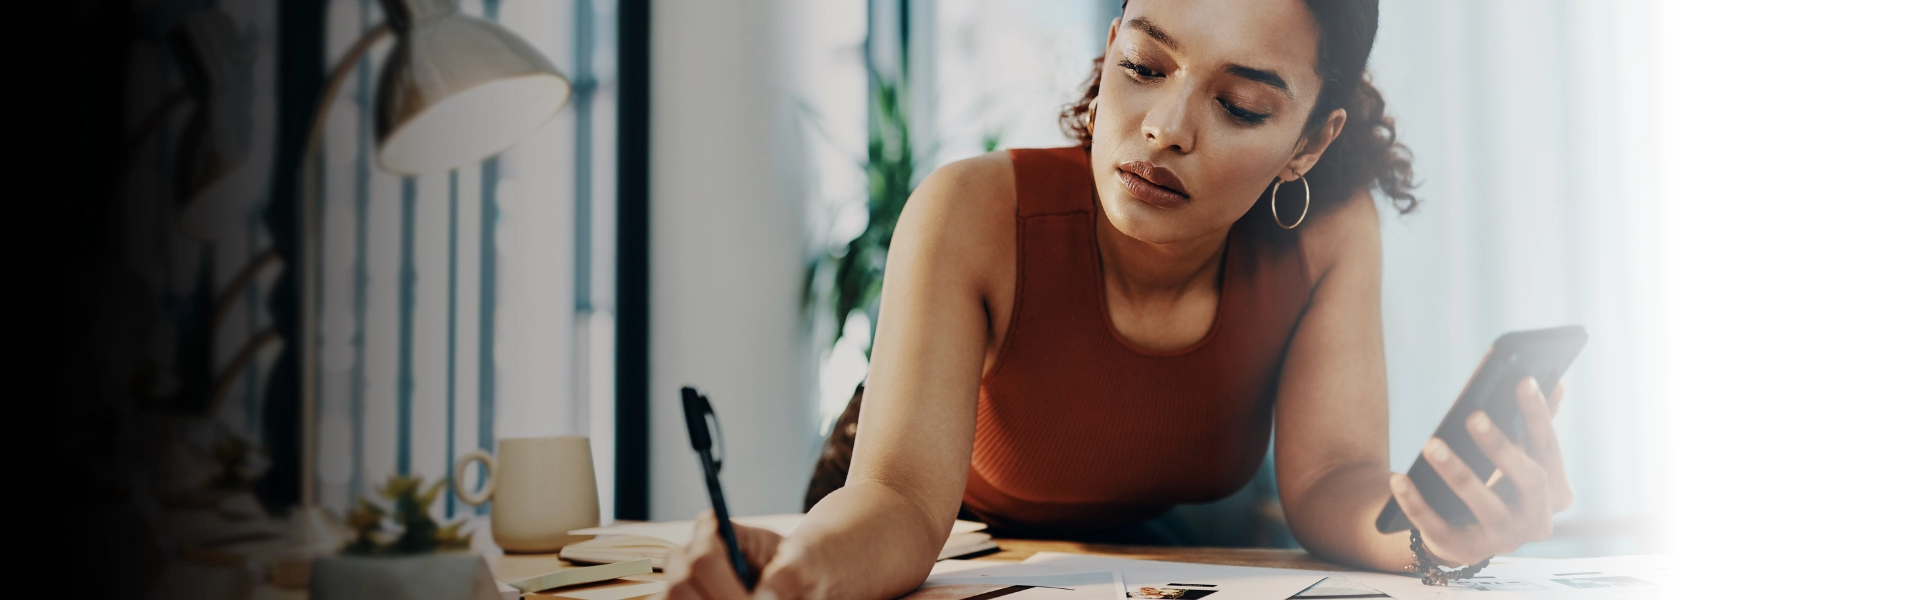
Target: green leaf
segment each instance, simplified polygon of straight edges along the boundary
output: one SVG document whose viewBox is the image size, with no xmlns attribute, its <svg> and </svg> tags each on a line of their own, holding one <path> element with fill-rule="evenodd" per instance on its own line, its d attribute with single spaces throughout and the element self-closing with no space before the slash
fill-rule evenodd
<svg viewBox="0 0 1920 600">
<path fill-rule="evenodd" d="M 431 505 L 436 497 L 437 498 L 446 486 L 446 481 L 443 479 L 436 483 L 426 491 L 417 495 L 420 504 L 425 505 Z"/>
<path fill-rule="evenodd" d="M 469 546 L 471 534 L 462 535 L 459 531 L 463 521 L 457 520 L 443 526 L 432 515 L 429 509 L 433 502 L 446 488 L 447 482 L 441 479 L 424 491 L 419 488 L 423 480 L 417 476 L 394 475 L 375 491 L 390 503 L 390 509 L 368 498 L 360 498 L 347 514 L 347 524 L 355 532 L 355 538 L 343 550 L 350 554 L 377 556 L 434 552 L 446 549 L 459 549 Z M 399 535 L 391 534 L 389 529 L 399 529 Z"/>
</svg>

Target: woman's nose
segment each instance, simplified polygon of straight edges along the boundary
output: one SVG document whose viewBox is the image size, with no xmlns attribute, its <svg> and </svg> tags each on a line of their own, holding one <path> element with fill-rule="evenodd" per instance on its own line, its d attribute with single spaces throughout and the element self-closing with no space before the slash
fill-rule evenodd
<svg viewBox="0 0 1920 600">
<path fill-rule="evenodd" d="M 1189 112 L 1191 94 L 1182 94 L 1166 102 L 1160 103 L 1150 110 L 1142 122 L 1142 132 L 1153 149 L 1158 150 L 1164 149 L 1181 154 L 1193 152 L 1196 139 Z"/>
</svg>

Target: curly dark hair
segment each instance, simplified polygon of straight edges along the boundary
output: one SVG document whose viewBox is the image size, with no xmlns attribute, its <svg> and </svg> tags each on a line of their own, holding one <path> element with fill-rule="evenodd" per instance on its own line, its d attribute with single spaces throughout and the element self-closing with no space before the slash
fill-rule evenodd
<svg viewBox="0 0 1920 600">
<path fill-rule="evenodd" d="M 1393 117 L 1386 114 L 1383 97 L 1364 71 L 1378 30 L 1378 0 L 1305 0 L 1319 28 L 1316 71 L 1324 81 L 1306 126 L 1309 131 L 1323 126 L 1334 109 L 1345 108 L 1348 118 L 1341 134 L 1331 143 L 1312 171 L 1314 186 L 1338 201 L 1351 197 L 1354 192 L 1370 185 L 1377 186 L 1401 214 L 1411 212 L 1420 202 L 1415 196 L 1410 150 L 1398 141 Z M 1059 119 L 1065 133 L 1085 147 L 1091 147 L 1091 134 L 1081 120 L 1099 93 L 1105 55 L 1093 59 L 1093 70 L 1079 99 L 1064 108 Z"/>
</svg>

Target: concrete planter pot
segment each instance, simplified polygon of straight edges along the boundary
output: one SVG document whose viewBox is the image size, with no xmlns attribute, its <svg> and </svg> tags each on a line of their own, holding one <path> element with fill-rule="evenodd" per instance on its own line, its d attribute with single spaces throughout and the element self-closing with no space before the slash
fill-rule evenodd
<svg viewBox="0 0 1920 600">
<path fill-rule="evenodd" d="M 484 558 L 472 554 L 447 553 L 388 557 L 338 556 L 319 558 L 314 561 L 311 582 L 311 599 L 316 600 L 495 600 L 502 597 Z"/>
</svg>

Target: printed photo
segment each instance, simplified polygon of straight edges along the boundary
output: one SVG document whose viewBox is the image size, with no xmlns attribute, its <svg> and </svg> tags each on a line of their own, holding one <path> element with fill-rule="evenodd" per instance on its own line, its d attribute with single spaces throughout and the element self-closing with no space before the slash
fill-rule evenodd
<svg viewBox="0 0 1920 600">
<path fill-rule="evenodd" d="M 1165 583 L 1157 585 L 1131 587 L 1128 591 L 1127 598 L 1162 599 L 1177 599 L 1188 600 L 1205 597 L 1219 591 L 1215 584 Z"/>
</svg>

